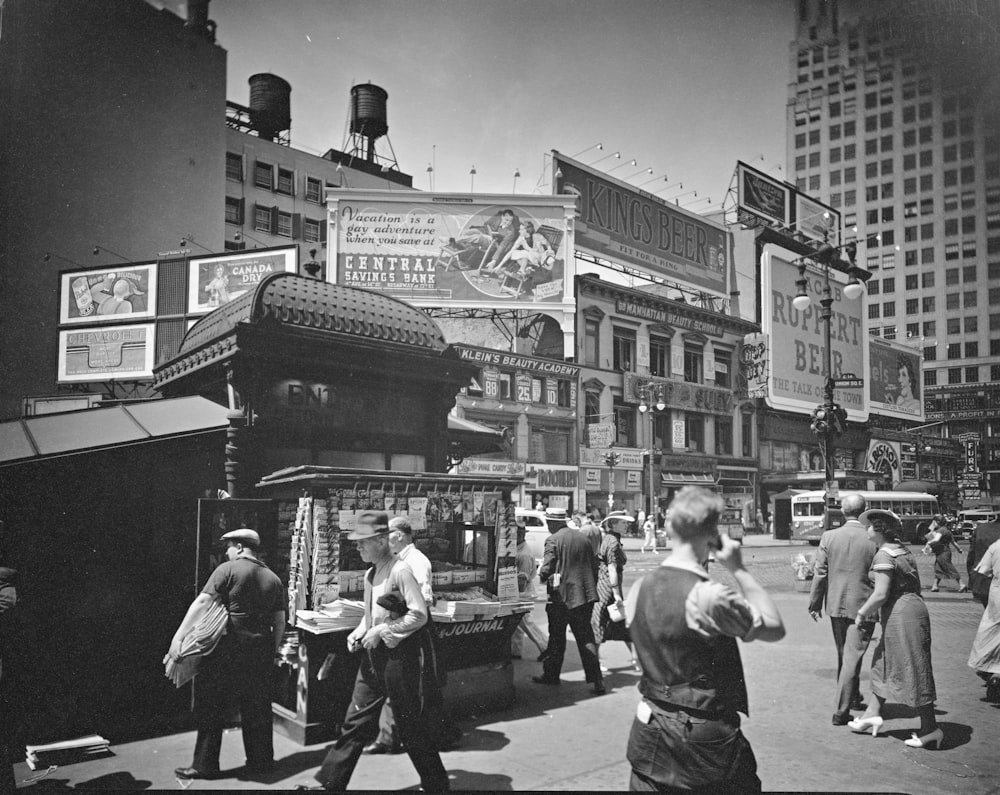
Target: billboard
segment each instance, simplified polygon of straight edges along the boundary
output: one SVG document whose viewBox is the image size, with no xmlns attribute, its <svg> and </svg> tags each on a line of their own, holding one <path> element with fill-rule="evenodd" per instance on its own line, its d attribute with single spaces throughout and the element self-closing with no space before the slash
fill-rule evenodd
<svg viewBox="0 0 1000 795">
<path fill-rule="evenodd" d="M 832 208 L 804 194 L 796 192 L 794 206 L 793 228 L 809 239 L 819 242 L 828 242 L 835 247 L 839 246 L 841 223 L 840 213 Z"/>
<path fill-rule="evenodd" d="M 60 274 L 59 300 L 60 313 L 59 322 L 65 325 L 104 323 L 121 320 L 134 320 L 154 317 L 156 305 L 157 263 L 137 263 L 121 267 L 103 268 L 64 272 Z"/>
<path fill-rule="evenodd" d="M 378 291 L 422 307 L 516 308 L 526 306 L 566 310 L 573 301 L 574 254 L 572 206 L 564 197 L 337 190 L 328 194 L 331 274 L 335 283 Z"/>
<path fill-rule="evenodd" d="M 811 303 L 807 309 L 800 311 L 793 306 L 799 276 L 796 255 L 776 245 L 765 246 L 762 258 L 762 331 L 767 337 L 767 369 L 768 373 L 767 402 L 772 408 L 808 413 L 825 400 L 825 323 L 822 319 L 820 301 L 824 293 L 824 275 L 819 267 L 809 264 L 805 273 Z M 862 379 L 868 371 L 868 340 L 864 319 L 864 300 L 848 300 L 842 293 L 848 276 L 831 269 L 829 276 L 832 301 L 831 336 L 831 361 L 834 378 L 850 374 Z M 867 421 L 868 410 L 867 389 L 839 388 L 835 390 L 835 401 L 844 407 L 851 421 Z"/>
<path fill-rule="evenodd" d="M 71 382 L 94 382 L 101 381 L 151 379 L 154 360 L 154 325 L 150 324 L 107 326 L 59 331 L 57 381 L 62 383 Z"/>
<path fill-rule="evenodd" d="M 727 276 L 733 253 L 733 237 L 725 227 L 599 172 L 554 151 L 552 155 L 554 192 L 575 195 L 577 207 L 576 248 L 668 279 L 727 295 Z"/>
<path fill-rule="evenodd" d="M 205 314 L 253 289 L 267 275 L 277 272 L 295 273 L 297 269 L 297 246 L 263 249 L 231 254 L 191 257 L 189 261 L 187 313 L 192 314 Z"/>
<path fill-rule="evenodd" d="M 737 205 L 740 222 L 748 226 L 756 226 L 758 219 L 770 226 L 787 227 L 791 225 L 791 188 L 785 183 L 774 179 L 738 160 L 737 164 L 738 192 Z"/>
<path fill-rule="evenodd" d="M 870 337 L 870 342 L 868 390 L 871 410 L 882 415 L 924 421 L 924 409 L 921 389 L 922 381 L 920 352 L 911 347 L 877 337 Z"/>
</svg>

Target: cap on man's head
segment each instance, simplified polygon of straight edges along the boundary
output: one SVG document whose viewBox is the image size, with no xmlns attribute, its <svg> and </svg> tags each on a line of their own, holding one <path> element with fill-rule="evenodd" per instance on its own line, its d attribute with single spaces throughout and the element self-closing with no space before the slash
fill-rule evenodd
<svg viewBox="0 0 1000 795">
<path fill-rule="evenodd" d="M 261 541 L 258 533 L 252 529 L 246 528 L 240 528 L 227 532 L 221 536 L 221 541 L 227 542 L 242 543 L 257 548 L 260 546 Z"/>
<path fill-rule="evenodd" d="M 942 514 L 935 514 L 932 518 L 933 521 L 939 524 L 945 524 L 945 519 Z"/>
<path fill-rule="evenodd" d="M 356 541 L 368 539 L 387 534 L 389 530 L 387 513 L 380 511 L 369 511 L 361 511 L 357 517 L 355 530 L 347 536 L 348 540 Z"/>
<path fill-rule="evenodd" d="M 548 518 L 565 520 L 567 517 L 567 511 L 563 508 L 559 508 L 547 507 L 545 510 L 545 516 Z"/>
</svg>

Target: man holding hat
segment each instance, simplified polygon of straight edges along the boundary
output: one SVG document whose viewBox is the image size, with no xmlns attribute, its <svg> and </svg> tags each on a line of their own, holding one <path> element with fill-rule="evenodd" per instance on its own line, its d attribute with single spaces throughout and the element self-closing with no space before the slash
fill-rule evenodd
<svg viewBox="0 0 1000 795">
<path fill-rule="evenodd" d="M 176 657 L 185 637 L 215 600 L 221 601 L 229 615 L 225 634 L 212 653 L 202 659 L 195 682 L 195 716 L 198 729 L 193 762 L 190 767 L 175 769 L 176 777 L 186 780 L 218 776 L 222 736 L 230 706 L 235 702 L 239 706 L 247 771 L 258 774 L 270 771 L 274 764 L 271 704 L 271 678 L 274 659 L 281 645 L 285 628 L 284 590 L 280 580 L 257 556 L 260 545 L 260 536 L 253 529 L 241 528 L 226 533 L 220 538 L 226 545 L 226 561 L 215 569 L 202 591 L 195 599 L 173 637 L 169 654 Z"/>
<path fill-rule="evenodd" d="M 361 511 L 354 531 L 347 538 L 357 542 L 362 560 L 372 565 L 364 579 L 364 620 L 347 638 L 348 651 L 362 654 L 351 702 L 337 738 L 315 776 L 324 790 L 345 791 L 364 747 L 376 739 L 381 711 L 387 697 L 391 699 L 396 723 L 401 739 L 426 791 L 448 791 L 448 777 L 436 747 L 435 732 L 428 726 L 427 709 L 421 698 L 421 653 L 429 615 L 427 605 L 413 572 L 393 555 L 389 542 L 388 514 L 377 511 Z M 405 602 L 406 612 L 389 611 L 383 604 L 387 595 L 396 595 Z"/>
</svg>

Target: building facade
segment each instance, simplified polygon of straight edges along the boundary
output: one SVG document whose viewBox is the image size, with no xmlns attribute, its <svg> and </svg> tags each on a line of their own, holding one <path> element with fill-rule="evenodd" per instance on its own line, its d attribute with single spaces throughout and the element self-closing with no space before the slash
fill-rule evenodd
<svg viewBox="0 0 1000 795">
<path fill-rule="evenodd" d="M 795 184 L 841 211 L 847 236 L 859 240 L 859 264 L 874 274 L 868 284 L 868 330 L 871 335 L 904 341 L 923 353 L 924 412 L 929 434 L 962 441 L 968 452 L 959 477 L 969 503 L 1000 495 L 1000 124 L 1000 72 L 998 68 L 1000 5 L 996 0 L 942 3 L 906 0 L 878 3 L 801 0 L 797 5 L 798 32 L 790 50 L 790 76 L 787 109 L 787 174 Z M 944 479 L 950 474 L 947 465 L 933 473 Z"/>
</svg>

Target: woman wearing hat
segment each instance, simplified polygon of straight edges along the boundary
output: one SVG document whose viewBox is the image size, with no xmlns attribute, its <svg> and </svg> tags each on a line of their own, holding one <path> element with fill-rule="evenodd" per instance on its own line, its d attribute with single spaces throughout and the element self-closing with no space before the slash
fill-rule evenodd
<svg viewBox="0 0 1000 795">
<path fill-rule="evenodd" d="M 961 555 L 962 551 L 956 542 L 943 516 L 939 514 L 933 517 L 929 532 L 926 537 L 927 542 L 922 551 L 926 554 L 935 554 L 934 577 L 934 584 L 930 590 L 938 593 L 941 579 L 956 580 L 959 584 L 959 593 L 965 592 L 969 589 L 962 581 L 959 573 L 952 560 L 952 546 Z"/>
<path fill-rule="evenodd" d="M 920 731 L 904 741 L 907 746 L 920 748 L 943 743 L 943 732 L 936 722 L 935 711 L 936 688 L 931 663 L 931 638 L 929 614 L 920 594 L 921 588 L 916 563 L 911 552 L 901 540 L 902 524 L 898 517 L 890 511 L 873 509 L 862 514 L 858 519 L 868 526 L 868 535 L 878 548 L 872 563 L 870 575 L 873 585 L 873 593 L 860 608 L 855 623 L 861 626 L 880 617 L 882 633 L 871 664 L 871 683 L 873 695 L 865 714 L 847 724 L 853 731 L 862 732 L 869 730 L 876 736 L 883 723 L 882 708 L 887 701 L 915 708 L 920 719 Z"/>
</svg>

